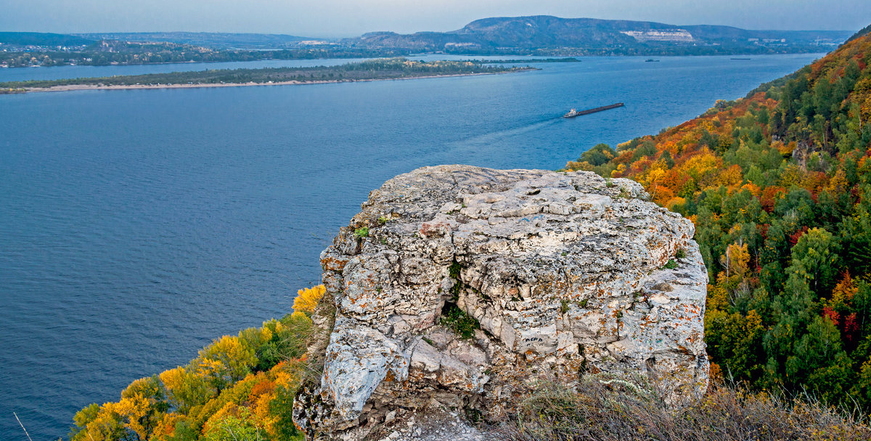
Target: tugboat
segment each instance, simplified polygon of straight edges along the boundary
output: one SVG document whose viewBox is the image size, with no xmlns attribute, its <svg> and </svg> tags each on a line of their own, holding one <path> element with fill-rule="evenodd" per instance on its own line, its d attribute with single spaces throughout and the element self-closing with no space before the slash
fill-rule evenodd
<svg viewBox="0 0 871 441">
<path fill-rule="evenodd" d="M 563 114 L 563 118 L 572 118 L 580 115 L 582 113 L 573 108 L 569 111 L 569 112 L 564 115 Z"/>
</svg>

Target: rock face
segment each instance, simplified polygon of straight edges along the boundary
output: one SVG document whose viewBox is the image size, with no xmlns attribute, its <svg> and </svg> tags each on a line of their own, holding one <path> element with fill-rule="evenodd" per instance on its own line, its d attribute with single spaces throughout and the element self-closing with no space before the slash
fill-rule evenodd
<svg viewBox="0 0 871 441">
<path fill-rule="evenodd" d="M 624 179 L 607 180 L 588 172 L 565 173 L 533 170 L 496 170 L 465 166 L 440 166 L 419 169 L 392 179 L 372 193 L 360 212 L 321 255 L 328 295 L 319 309 L 322 337 L 309 350 L 323 361 L 323 374 L 299 393 L 294 419 L 311 437 L 355 439 L 378 436 L 385 423 L 423 408 L 463 409 L 470 416 L 497 419 L 514 410 L 518 400 L 531 391 L 540 378 L 576 384 L 583 375 L 610 375 L 633 379 L 644 378 L 662 388 L 670 399 L 700 394 L 707 388 L 708 364 L 702 333 L 707 276 L 690 221 L 649 202 L 640 184 Z"/>
</svg>

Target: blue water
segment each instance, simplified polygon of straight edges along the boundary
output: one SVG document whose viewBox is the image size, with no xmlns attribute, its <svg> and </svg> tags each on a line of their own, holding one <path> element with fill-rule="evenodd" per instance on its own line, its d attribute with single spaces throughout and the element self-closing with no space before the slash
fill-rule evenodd
<svg viewBox="0 0 871 441">
<path fill-rule="evenodd" d="M 394 175 L 425 165 L 463 163 L 500 168 L 558 168 L 598 142 L 614 144 L 676 124 L 702 113 L 718 99 L 736 99 L 760 83 L 796 70 L 818 55 L 759 56 L 750 61 L 733 61 L 726 57 L 663 57 L 659 63 L 645 63 L 642 58 L 585 58 L 582 63 L 540 64 L 540 71 L 501 75 L 318 85 L 165 90 L 87 91 L 0 96 L 0 440 L 25 440 L 12 412 L 17 413 L 35 441 L 65 437 L 75 412 L 89 403 L 116 400 L 129 381 L 186 363 L 208 341 L 287 313 L 297 289 L 319 282 L 318 255 L 334 233 L 356 213 L 369 192 Z M 567 120 L 559 118 L 569 107 L 588 108 L 623 101 L 623 108 Z M 138 72 L 142 67 L 95 68 Z"/>
</svg>

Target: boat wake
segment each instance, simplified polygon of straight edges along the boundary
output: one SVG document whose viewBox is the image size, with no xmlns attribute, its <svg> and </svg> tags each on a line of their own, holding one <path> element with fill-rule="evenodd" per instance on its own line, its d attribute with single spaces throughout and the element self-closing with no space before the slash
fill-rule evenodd
<svg viewBox="0 0 871 441">
<path fill-rule="evenodd" d="M 560 116 L 549 118 L 545 120 L 513 128 L 486 133 L 451 143 L 452 146 L 469 145 L 490 145 L 504 139 L 513 137 L 541 129 L 558 123 L 563 118 Z"/>
</svg>

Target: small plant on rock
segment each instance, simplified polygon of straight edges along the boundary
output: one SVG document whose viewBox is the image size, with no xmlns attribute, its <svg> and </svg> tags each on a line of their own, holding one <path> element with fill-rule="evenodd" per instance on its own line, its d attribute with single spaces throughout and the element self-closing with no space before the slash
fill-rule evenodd
<svg viewBox="0 0 871 441">
<path fill-rule="evenodd" d="M 474 337 L 475 330 L 480 329 L 480 325 L 479 321 L 464 311 L 455 304 L 447 301 L 442 311 L 442 316 L 440 320 L 441 324 L 451 329 L 464 339 L 470 339 Z"/>
</svg>

